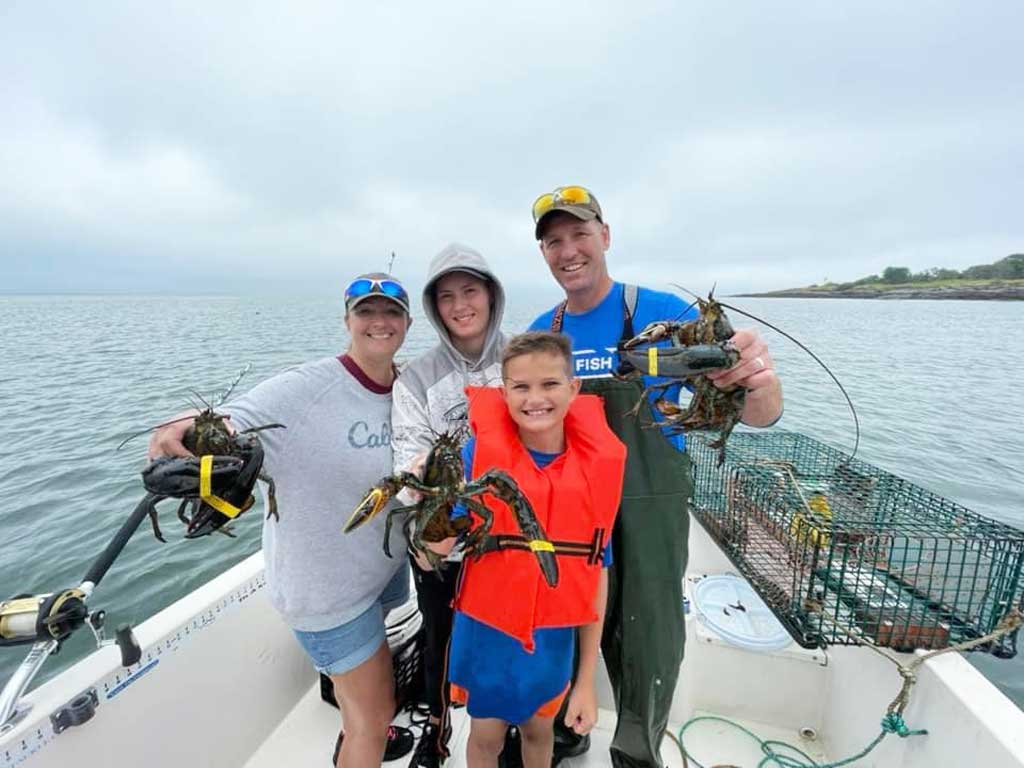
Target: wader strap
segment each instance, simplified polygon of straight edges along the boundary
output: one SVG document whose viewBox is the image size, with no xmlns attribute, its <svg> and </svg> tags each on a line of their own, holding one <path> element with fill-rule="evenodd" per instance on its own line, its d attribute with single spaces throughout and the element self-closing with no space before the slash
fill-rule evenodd
<svg viewBox="0 0 1024 768">
<path fill-rule="evenodd" d="M 632 318 L 636 309 L 638 298 L 638 286 L 631 284 L 624 284 L 623 293 L 624 321 L 620 341 L 625 341 L 632 338 L 635 334 L 632 322 Z M 561 333 L 568 300 L 564 300 L 555 308 L 550 328 L 552 333 Z"/>
<path fill-rule="evenodd" d="M 550 329 L 552 333 L 561 333 L 567 304 L 567 300 L 563 300 L 556 308 L 552 320 Z"/>
<path fill-rule="evenodd" d="M 579 556 L 587 558 L 588 565 L 595 565 L 601 561 L 603 551 L 602 542 L 607 529 L 595 527 L 591 540 L 587 542 L 550 541 L 551 549 L 556 555 L 567 556 Z M 512 534 L 489 535 L 478 545 L 476 552 L 480 554 L 505 549 L 515 549 L 527 551 L 533 551 L 532 542 L 522 535 Z"/>
</svg>

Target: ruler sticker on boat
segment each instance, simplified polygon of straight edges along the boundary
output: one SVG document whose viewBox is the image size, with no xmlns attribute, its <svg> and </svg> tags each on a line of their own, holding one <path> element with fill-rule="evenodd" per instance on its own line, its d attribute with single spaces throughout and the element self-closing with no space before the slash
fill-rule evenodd
<svg viewBox="0 0 1024 768">
<path fill-rule="evenodd" d="M 126 677 L 124 681 L 116 684 L 114 688 L 106 692 L 105 698 L 109 700 L 113 698 L 138 679 L 153 669 L 159 663 L 159 659 L 153 659 Z"/>
<path fill-rule="evenodd" d="M 129 668 L 129 674 L 122 680 L 119 673 L 115 674 L 114 680 L 104 684 L 105 698 L 111 700 L 133 682 L 152 670 L 159 663 L 159 659 L 165 652 L 170 653 L 177 651 L 181 644 L 193 634 L 215 623 L 219 617 L 229 609 L 240 604 L 263 588 L 265 584 L 264 577 L 260 575 L 197 615 L 181 629 L 168 636 L 145 652 L 144 657 L 133 669 Z"/>
<path fill-rule="evenodd" d="M 49 740 L 41 727 L 37 727 L 34 733 L 23 735 L 17 743 L 5 748 L 0 755 L 4 766 L 13 766 L 21 764 L 31 756 L 41 750 Z"/>
<path fill-rule="evenodd" d="M 195 616 L 179 629 L 147 646 L 140 661 L 130 667 L 117 669 L 95 683 L 96 688 L 103 691 L 103 701 L 109 701 L 123 692 L 134 683 L 155 669 L 164 655 L 175 652 L 191 637 L 214 623 L 263 589 L 266 584 L 264 574 L 260 573 Z M 0 768 L 14 768 L 42 750 L 57 737 L 49 723 L 48 716 L 44 716 L 39 725 L 0 747 Z M 0 741 L 4 741 L 5 734 L 0 732 Z"/>
</svg>

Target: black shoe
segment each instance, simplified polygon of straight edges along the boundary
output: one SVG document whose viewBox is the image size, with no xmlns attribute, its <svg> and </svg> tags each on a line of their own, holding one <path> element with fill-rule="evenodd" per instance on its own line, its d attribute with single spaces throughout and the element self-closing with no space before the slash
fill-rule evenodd
<svg viewBox="0 0 1024 768">
<path fill-rule="evenodd" d="M 588 751 L 590 747 L 590 734 L 585 734 L 580 736 L 571 731 L 563 733 L 556 731 L 555 738 L 552 761 L 552 768 L 558 765 L 562 760 L 581 755 Z"/>
<path fill-rule="evenodd" d="M 407 728 L 391 725 L 388 729 L 386 746 L 383 761 L 387 762 L 399 759 L 409 753 L 413 749 L 414 738 L 412 732 Z M 332 765 L 337 765 L 338 758 L 345 733 L 341 731 L 338 736 L 332 759 Z"/>
<path fill-rule="evenodd" d="M 452 731 L 450 726 L 445 728 L 441 744 L 438 743 L 439 729 L 438 725 L 428 721 L 424 726 L 419 740 L 416 745 L 415 751 L 409 764 L 410 768 L 439 768 L 442 763 L 447 756 L 447 745 L 451 737 Z"/>
<path fill-rule="evenodd" d="M 520 733 L 518 727 L 512 726 L 506 732 L 505 740 L 503 749 L 498 758 L 498 768 L 522 768 L 523 764 L 522 760 L 521 741 Z"/>
</svg>

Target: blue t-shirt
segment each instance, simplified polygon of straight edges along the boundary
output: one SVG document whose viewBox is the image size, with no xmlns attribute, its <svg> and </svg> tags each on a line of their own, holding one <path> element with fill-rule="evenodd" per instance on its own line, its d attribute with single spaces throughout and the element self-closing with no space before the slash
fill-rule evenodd
<svg viewBox="0 0 1024 768">
<path fill-rule="evenodd" d="M 469 691 L 468 712 L 471 717 L 494 717 L 516 724 L 524 722 L 540 707 L 563 691 L 571 679 L 575 628 L 540 628 L 534 630 L 535 651 L 528 654 L 518 640 L 456 610 L 450 643 L 449 658 L 449 681 Z M 475 438 L 471 438 L 463 448 L 463 459 L 468 480 L 471 473 L 475 448 Z M 561 454 L 548 454 L 527 449 L 537 466 L 543 469 Z M 603 553 L 603 567 L 609 567 L 612 561 L 610 540 Z M 461 505 L 453 511 L 453 516 L 465 513 L 465 508 Z"/>
<path fill-rule="evenodd" d="M 607 377 L 615 373 L 619 363 L 617 344 L 622 335 L 624 316 L 623 284 L 615 282 L 611 291 L 595 308 L 582 313 L 564 312 L 561 332 L 569 337 L 572 344 L 575 376 L 582 378 Z M 638 333 L 650 323 L 658 321 L 687 321 L 699 318 L 699 310 L 674 294 L 640 287 L 632 320 L 633 332 Z M 528 330 L 550 330 L 556 307 L 537 317 Z M 681 434 L 667 437 L 679 450 L 685 450 L 685 437 Z M 668 378 L 644 376 L 645 386 L 670 382 Z M 680 389 L 678 385 L 668 389 L 663 397 L 678 400 Z M 662 420 L 662 415 L 652 407 L 654 418 Z M 652 400 L 658 395 L 651 393 Z"/>
</svg>

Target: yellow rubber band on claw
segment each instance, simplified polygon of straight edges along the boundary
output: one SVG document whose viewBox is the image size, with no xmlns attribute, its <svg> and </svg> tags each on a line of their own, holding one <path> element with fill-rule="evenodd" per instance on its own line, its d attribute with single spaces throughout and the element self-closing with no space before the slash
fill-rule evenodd
<svg viewBox="0 0 1024 768">
<path fill-rule="evenodd" d="M 382 508 L 387 501 L 384 491 L 378 488 L 374 488 L 368 495 L 364 503 L 364 504 L 368 502 L 372 504 L 372 512 L 371 516 L 375 516 Z"/>
<path fill-rule="evenodd" d="M 212 481 L 213 455 L 205 455 L 200 458 L 200 485 L 199 494 L 202 501 L 228 517 L 233 518 L 239 515 L 244 510 L 217 496 L 212 493 Z"/>
<path fill-rule="evenodd" d="M 555 553 L 555 546 L 549 541 L 543 540 L 532 540 L 528 542 L 530 550 L 535 552 L 542 551 Z"/>
<path fill-rule="evenodd" d="M 650 376 L 658 376 L 658 350 L 655 346 L 648 349 L 648 372 Z"/>
</svg>

